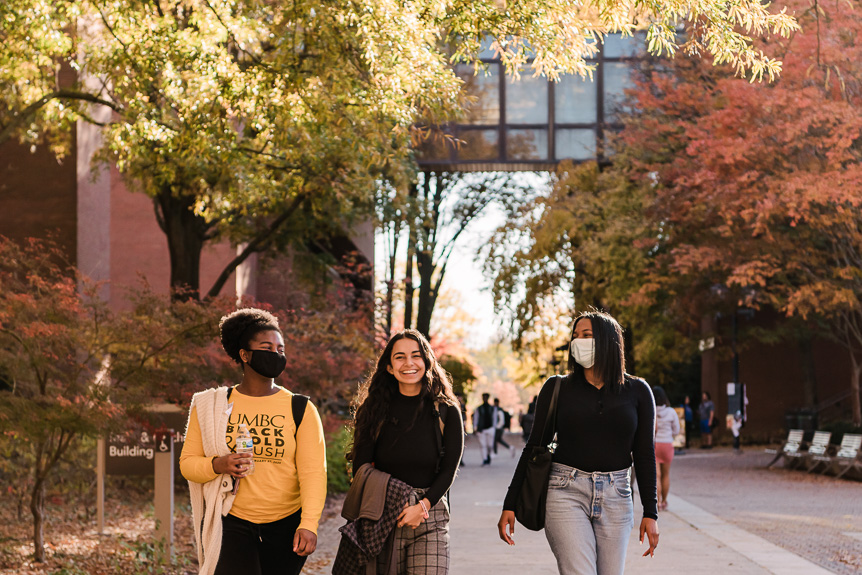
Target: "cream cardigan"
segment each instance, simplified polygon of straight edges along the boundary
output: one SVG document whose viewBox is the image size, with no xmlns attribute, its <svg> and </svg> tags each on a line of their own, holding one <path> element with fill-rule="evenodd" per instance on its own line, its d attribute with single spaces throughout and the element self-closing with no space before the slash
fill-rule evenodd
<svg viewBox="0 0 862 575">
<path fill-rule="evenodd" d="M 204 484 L 189 481 L 191 503 L 200 575 L 212 575 L 219 558 L 222 536 L 222 517 L 228 514 L 235 497 L 232 493 L 233 483 L 229 474 L 223 474 Z M 194 395 L 190 408 L 195 407 L 200 428 L 205 455 L 211 457 L 228 455 L 230 450 L 225 441 L 228 419 L 227 386 L 203 391 Z"/>
</svg>

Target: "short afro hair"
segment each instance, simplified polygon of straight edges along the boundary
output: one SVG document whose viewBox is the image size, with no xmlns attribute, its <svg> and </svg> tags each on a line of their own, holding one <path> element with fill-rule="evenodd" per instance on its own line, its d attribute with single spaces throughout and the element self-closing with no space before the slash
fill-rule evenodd
<svg viewBox="0 0 862 575">
<path fill-rule="evenodd" d="M 222 317 L 219 324 L 221 343 L 228 356 L 238 364 L 242 363 L 239 353 L 240 349 L 248 349 L 249 342 L 259 333 L 265 331 L 275 331 L 283 335 L 276 317 L 267 311 L 255 308 L 243 308 L 235 311 L 228 315 Z"/>
</svg>

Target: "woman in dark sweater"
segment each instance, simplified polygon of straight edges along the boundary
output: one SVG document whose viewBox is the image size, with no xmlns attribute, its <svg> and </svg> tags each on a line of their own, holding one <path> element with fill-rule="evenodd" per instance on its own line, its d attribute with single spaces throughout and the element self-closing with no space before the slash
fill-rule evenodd
<svg viewBox="0 0 862 575">
<path fill-rule="evenodd" d="M 413 487 L 410 501 L 398 518 L 395 536 L 399 575 L 446 575 L 449 567 L 449 510 L 446 494 L 452 483 L 463 452 L 463 425 L 458 401 L 454 395 L 449 377 L 439 364 L 428 342 L 419 331 L 405 330 L 393 336 L 379 357 L 376 370 L 361 388 L 356 402 L 354 440 L 350 456 L 355 470 L 368 463 Z"/>
<path fill-rule="evenodd" d="M 652 556 L 658 543 L 655 453 L 654 449 L 655 407 L 651 390 L 645 381 L 625 374 L 624 346 L 621 326 L 609 315 L 601 312 L 585 312 L 577 318 L 573 327 L 570 354 L 571 373 L 562 379 L 557 403 L 556 443 L 546 505 L 545 532 L 561 575 L 617 575 L 623 573 L 627 546 L 634 519 L 630 472 L 634 462 L 644 515 L 640 525 L 640 541 L 648 535 L 649 549 L 643 554 Z M 524 479 L 526 460 L 523 453 L 507 493 L 498 527 L 500 538 L 514 546 L 515 503 Z M 528 445 L 540 444 L 556 377 L 545 382 L 538 399 L 535 419 Z"/>
</svg>

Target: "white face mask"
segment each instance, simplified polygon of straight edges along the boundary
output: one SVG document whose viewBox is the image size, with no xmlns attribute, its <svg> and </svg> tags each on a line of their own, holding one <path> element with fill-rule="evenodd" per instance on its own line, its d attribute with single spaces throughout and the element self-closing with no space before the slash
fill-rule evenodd
<svg viewBox="0 0 862 575">
<path fill-rule="evenodd" d="M 570 351 L 571 355 L 576 362 L 586 369 L 591 368 L 595 362 L 595 340 L 592 338 L 579 338 L 571 340 Z"/>
</svg>

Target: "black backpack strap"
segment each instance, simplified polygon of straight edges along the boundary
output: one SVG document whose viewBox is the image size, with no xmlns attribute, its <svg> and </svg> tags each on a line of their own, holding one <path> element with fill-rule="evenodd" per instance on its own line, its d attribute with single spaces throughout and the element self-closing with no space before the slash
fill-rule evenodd
<svg viewBox="0 0 862 575">
<path fill-rule="evenodd" d="M 295 431 L 294 436 L 296 439 L 296 434 L 302 422 L 308 401 L 310 400 L 309 396 L 298 394 L 294 394 L 291 403 L 292 414 L 295 425 Z"/>
<path fill-rule="evenodd" d="M 438 457 L 435 472 L 439 472 L 441 463 L 445 452 L 443 441 L 445 426 L 445 412 L 447 404 L 438 400 L 435 400 L 433 413 L 438 423 L 435 427 L 435 435 L 438 452 Z"/>
<path fill-rule="evenodd" d="M 230 397 L 233 391 L 236 386 L 230 386 L 227 391 L 226 400 L 229 401 L 230 399 Z"/>
</svg>

